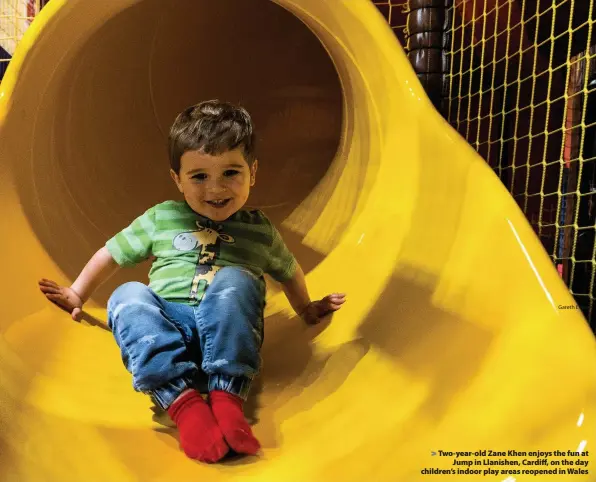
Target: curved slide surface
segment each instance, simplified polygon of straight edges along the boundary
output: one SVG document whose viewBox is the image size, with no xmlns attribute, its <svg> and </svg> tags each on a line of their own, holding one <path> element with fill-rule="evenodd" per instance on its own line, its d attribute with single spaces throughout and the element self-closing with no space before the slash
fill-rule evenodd
<svg viewBox="0 0 596 482">
<path fill-rule="evenodd" d="M 480 464 L 468 469 L 490 471 L 491 479 L 508 482 L 566 480 L 567 475 L 504 474 L 501 470 L 558 469 L 554 466 L 486 465 L 478 450 L 528 452 L 491 458 L 516 461 L 544 459 L 529 452 L 579 451 L 566 459 L 590 464 L 571 466 L 591 473 L 572 476 L 574 482 L 593 481 L 596 473 L 596 341 L 560 277 L 524 216 L 490 168 L 433 109 L 388 25 L 368 0 L 171 0 L 52 0 L 33 24 L 18 49 L 0 90 L 0 240 L 2 252 L 0 339 L 0 480 L 10 482 L 239 480 L 246 481 L 362 481 L 481 480 L 437 451 L 470 451 Z M 168 126 L 181 108 L 209 97 L 241 102 L 254 114 L 259 136 L 259 174 L 250 201 L 273 217 L 304 267 L 313 298 L 338 290 L 349 294 L 345 307 L 318 328 L 303 328 L 273 283 L 268 300 L 263 372 L 256 382 L 246 411 L 263 446 L 262 457 L 237 459 L 208 467 L 188 460 L 180 450 L 172 424 L 141 394 L 135 393 L 105 321 L 105 302 L 111 291 L 124 280 L 146 280 L 147 266 L 122 271 L 97 292 L 80 324 L 46 301 L 36 287 L 41 276 L 69 284 L 95 250 L 148 206 L 178 194 L 170 179 L 164 143 Z"/>
</svg>

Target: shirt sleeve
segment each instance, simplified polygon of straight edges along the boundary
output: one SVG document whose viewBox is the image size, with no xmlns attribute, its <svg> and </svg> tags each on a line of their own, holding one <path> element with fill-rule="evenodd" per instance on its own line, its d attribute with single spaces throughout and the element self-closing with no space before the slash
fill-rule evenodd
<svg viewBox="0 0 596 482">
<path fill-rule="evenodd" d="M 293 277 L 296 271 L 297 266 L 297 262 L 294 256 L 286 245 L 277 229 L 269 222 L 271 228 L 272 242 L 270 249 L 269 264 L 266 273 L 269 274 L 272 278 L 281 283 L 287 281 Z"/>
<path fill-rule="evenodd" d="M 155 209 L 151 208 L 142 215 L 137 218 L 127 227 L 106 242 L 106 247 L 117 264 L 123 267 L 137 264 L 146 259 L 152 254 L 153 238 L 155 231 Z"/>
</svg>

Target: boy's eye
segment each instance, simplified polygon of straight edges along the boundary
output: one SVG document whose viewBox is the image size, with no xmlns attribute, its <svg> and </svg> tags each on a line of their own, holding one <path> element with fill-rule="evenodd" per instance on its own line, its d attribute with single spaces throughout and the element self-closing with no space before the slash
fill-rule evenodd
<svg viewBox="0 0 596 482">
<path fill-rule="evenodd" d="M 227 170 L 224 172 L 224 176 L 229 177 L 231 177 L 236 175 L 241 171 L 235 170 Z"/>
<path fill-rule="evenodd" d="M 207 174 L 204 173 L 200 173 L 195 175 L 191 178 L 202 181 L 203 180 L 207 179 Z"/>
</svg>

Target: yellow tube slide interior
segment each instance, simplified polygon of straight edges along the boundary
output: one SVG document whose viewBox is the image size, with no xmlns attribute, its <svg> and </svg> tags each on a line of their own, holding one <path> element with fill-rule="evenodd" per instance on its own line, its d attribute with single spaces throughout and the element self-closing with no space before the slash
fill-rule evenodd
<svg viewBox="0 0 596 482">
<path fill-rule="evenodd" d="M 566 459 L 588 462 L 588 474 L 572 476 L 575 482 L 593 481 L 596 474 L 596 341 L 524 215 L 488 166 L 433 109 L 391 30 L 369 0 L 52 0 L 28 31 L 15 56 L 0 91 L 0 243 L 2 255 L 0 338 L 0 478 L 3 482 L 48 481 L 363 481 L 481 480 L 436 451 L 518 450 L 528 455 L 499 457 L 519 461 L 519 466 L 486 466 L 481 455 L 472 470 L 498 470 L 491 479 L 512 482 L 502 470 L 520 470 L 514 481 L 557 481 L 568 475 L 526 475 L 522 469 L 566 469 L 564 465 L 528 466 L 522 461 L 539 459 L 530 451 L 581 451 Z M 105 303 L 113 288 L 127 280 L 146 280 L 148 265 L 123 271 L 97 291 L 81 324 L 47 302 L 36 286 L 41 276 L 70 284 L 89 258 L 104 242 L 152 204 L 179 196 L 169 176 L 165 142 L 169 126 L 181 108 L 212 97 L 242 103 L 253 114 L 259 137 L 259 173 L 249 204 L 263 209 L 277 224 L 304 267 L 312 297 L 342 290 L 348 294 L 346 306 L 319 327 L 307 329 L 293 314 L 277 287 L 270 284 L 262 373 L 256 381 L 246 410 L 264 449 L 259 457 L 233 459 L 209 466 L 188 460 L 179 448 L 176 431 L 145 395 L 134 392 L 116 345 L 105 324 Z"/>
</svg>

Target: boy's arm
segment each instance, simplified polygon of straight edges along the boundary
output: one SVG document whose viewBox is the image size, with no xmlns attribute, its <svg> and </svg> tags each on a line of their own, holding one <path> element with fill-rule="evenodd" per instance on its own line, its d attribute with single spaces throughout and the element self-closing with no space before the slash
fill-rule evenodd
<svg viewBox="0 0 596 482">
<path fill-rule="evenodd" d="M 295 312 L 308 324 L 315 324 L 319 322 L 321 317 L 339 309 L 345 301 L 345 294 L 334 293 L 314 302 L 310 299 L 303 270 L 285 244 L 280 234 L 274 226 L 267 220 L 271 228 L 272 242 L 269 254 L 270 261 L 266 271 L 277 281 L 281 283 L 284 292 Z"/>
<path fill-rule="evenodd" d="M 152 253 L 153 235 L 155 231 L 155 205 L 133 221 L 130 225 L 107 241 L 105 245 L 96 252 L 83 269 L 71 287 L 63 287 L 51 280 L 43 279 L 39 281 L 40 289 L 48 299 L 70 313 L 72 318 L 77 321 L 82 318 L 82 307 L 96 289 L 113 274 L 119 267 L 132 266 L 149 257 Z"/>
<path fill-rule="evenodd" d="M 51 280 L 45 279 L 39 280 L 39 285 L 40 289 L 49 300 L 56 304 L 69 313 L 74 320 L 79 321 L 82 317 L 82 306 L 90 297 L 95 290 L 112 275 L 116 272 L 119 267 L 105 246 L 95 253 L 81 272 L 71 287 L 63 287 Z"/>
<path fill-rule="evenodd" d="M 294 311 L 299 315 L 303 313 L 311 302 L 306 283 L 304 272 L 298 263 L 296 267 L 294 276 L 288 280 L 282 283 L 283 290 Z"/>
<path fill-rule="evenodd" d="M 79 297 L 84 304 L 87 301 L 95 290 L 105 281 L 115 273 L 120 267 L 113 258 L 108 249 L 104 246 L 96 252 L 83 269 L 77 278 L 71 286 L 71 288 Z"/>
<path fill-rule="evenodd" d="M 345 295 L 340 293 L 336 293 L 328 295 L 321 299 L 313 302 L 310 298 L 307 287 L 304 272 L 298 263 L 293 277 L 282 283 L 282 287 L 287 298 L 295 312 L 308 324 L 316 324 L 320 322 L 322 317 L 341 308 L 345 300 Z"/>
</svg>

